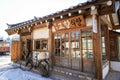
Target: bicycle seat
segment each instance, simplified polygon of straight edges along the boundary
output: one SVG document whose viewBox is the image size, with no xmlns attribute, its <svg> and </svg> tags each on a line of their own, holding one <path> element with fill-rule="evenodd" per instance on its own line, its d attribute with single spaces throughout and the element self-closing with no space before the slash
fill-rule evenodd
<svg viewBox="0 0 120 80">
<path fill-rule="evenodd" d="M 46 59 L 46 53 L 44 52 L 40 52 L 37 57 L 38 60 L 41 60 Z"/>
</svg>

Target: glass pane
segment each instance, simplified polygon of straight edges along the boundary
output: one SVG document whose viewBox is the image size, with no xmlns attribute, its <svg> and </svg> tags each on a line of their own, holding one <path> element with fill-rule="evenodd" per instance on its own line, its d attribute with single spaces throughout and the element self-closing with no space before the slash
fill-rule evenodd
<svg viewBox="0 0 120 80">
<path fill-rule="evenodd" d="M 93 47 L 92 43 L 93 45 L 92 40 L 92 32 L 89 30 L 85 31 L 82 31 L 82 50 L 83 58 L 89 59 L 93 59 Z"/>
<path fill-rule="evenodd" d="M 74 41 L 75 37 L 75 32 L 71 32 L 71 41 Z"/>
<path fill-rule="evenodd" d="M 65 56 L 69 56 L 69 44 L 68 40 L 69 42 L 68 37 L 68 33 L 65 33 L 65 49 L 64 47 L 65 51 Z"/>
<path fill-rule="evenodd" d="M 75 31 L 77 32 L 71 32 L 71 36 L 70 34 L 71 38 L 70 37 L 71 41 L 71 55 L 73 58 L 77 58 L 80 57 L 80 39 L 79 41 L 80 37 L 80 31 Z"/>
<path fill-rule="evenodd" d="M 40 41 L 36 41 L 35 43 L 36 45 L 36 49 L 40 49 Z"/>
<path fill-rule="evenodd" d="M 80 31 L 77 31 L 76 34 L 76 40 L 79 40 L 80 38 Z"/>
<path fill-rule="evenodd" d="M 61 46 L 61 56 L 64 56 L 65 54 L 65 48 L 64 50 L 65 46 L 64 48 L 65 44 L 65 34 L 62 34 L 61 36 L 62 40 L 61 38 L 62 41 Z"/>
<path fill-rule="evenodd" d="M 55 50 L 55 56 L 60 56 L 60 35 L 58 34 L 54 36 L 55 42 L 55 48 L 54 46 Z"/>
<path fill-rule="evenodd" d="M 42 40 L 41 43 L 42 44 L 41 47 L 42 50 L 47 50 L 47 40 Z"/>
<path fill-rule="evenodd" d="M 82 50 L 83 58 L 87 58 L 87 50 Z"/>
<path fill-rule="evenodd" d="M 105 38 L 105 32 L 104 28 L 105 30 L 104 26 L 101 26 L 101 48 L 102 54 L 101 52 L 102 60 L 103 65 L 107 62 L 106 51 Z"/>
<path fill-rule="evenodd" d="M 92 49 L 92 39 L 88 39 L 88 49 Z"/>
<path fill-rule="evenodd" d="M 106 58 L 105 45 L 105 40 L 104 35 L 104 31 L 102 30 L 101 40 L 101 44 L 102 54 L 102 60 L 105 60 Z M 104 29 L 103 27 L 102 29 Z"/>
<path fill-rule="evenodd" d="M 87 58 L 90 59 L 94 58 L 93 57 L 93 51 L 92 50 L 88 50 L 88 54 Z"/>
</svg>

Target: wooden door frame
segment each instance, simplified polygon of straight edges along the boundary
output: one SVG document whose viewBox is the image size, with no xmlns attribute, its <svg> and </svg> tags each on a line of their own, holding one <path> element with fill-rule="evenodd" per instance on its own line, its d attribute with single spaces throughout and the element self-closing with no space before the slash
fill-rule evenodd
<svg viewBox="0 0 120 80">
<path fill-rule="evenodd" d="M 69 36 L 69 44 L 70 42 L 69 46 L 71 48 L 70 46 L 71 46 L 70 39 L 70 34 L 71 32 L 80 31 L 80 33 L 83 31 L 87 30 L 91 30 L 92 31 L 92 27 L 87 27 L 83 28 L 80 28 L 76 30 L 76 29 L 69 30 L 65 30 L 59 31 L 53 33 L 53 36 L 58 33 L 62 34 L 63 33 L 68 32 Z M 80 39 L 80 51 L 81 57 L 80 55 L 80 60 L 82 63 L 81 65 L 82 69 L 81 71 L 83 71 L 83 63 L 82 51 L 82 47 L 81 46 L 82 44 L 81 40 L 82 42 L 81 37 L 81 33 L 79 37 L 80 37 L 79 41 Z M 69 50 L 69 62 L 72 58 L 70 52 L 71 49 L 70 48 Z M 53 46 L 54 51 L 53 55 L 55 52 L 55 50 Z M 93 62 L 95 60 L 93 56 Z M 55 42 L 53 39 L 53 44 Z M 93 33 L 92 32 L 92 37 L 93 37 Z M 55 56 L 54 54 L 54 58 L 55 60 Z M 54 40 L 54 37 L 53 38 Z M 92 40 L 93 42 L 93 39 Z M 92 44 L 93 44 L 93 43 L 92 42 Z M 55 45 L 54 44 L 54 46 L 55 46 Z M 93 51 L 94 51 L 94 50 L 93 49 Z M 93 55 L 94 57 L 94 54 Z M 80 68 L 80 65 L 79 66 Z"/>
</svg>

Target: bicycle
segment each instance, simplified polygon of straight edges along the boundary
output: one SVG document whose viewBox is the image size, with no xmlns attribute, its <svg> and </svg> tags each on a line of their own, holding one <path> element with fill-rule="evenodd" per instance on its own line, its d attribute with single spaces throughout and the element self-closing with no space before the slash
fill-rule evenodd
<svg viewBox="0 0 120 80">
<path fill-rule="evenodd" d="M 20 57 L 19 55 L 17 58 L 17 62 L 15 63 L 17 63 L 19 68 L 25 71 L 26 69 L 27 71 L 31 70 L 31 67 L 27 67 L 29 66 L 33 66 L 30 64 L 29 63 L 26 67 L 27 62 L 29 58 L 26 56 L 30 53 L 22 53 Z"/>
<path fill-rule="evenodd" d="M 24 61 L 20 60 L 19 60 L 18 64 L 19 63 L 21 69 L 23 70 L 27 70 L 28 71 L 34 69 L 32 68 L 39 70 L 39 72 L 43 75 L 41 76 L 48 77 L 49 77 L 49 58 L 39 59 L 38 60 L 38 56 L 35 56 L 35 59 L 32 58 L 32 56 L 29 56 L 24 55 L 23 59 L 24 57 Z M 28 55 L 32 54 L 30 53 L 28 53 Z"/>
</svg>

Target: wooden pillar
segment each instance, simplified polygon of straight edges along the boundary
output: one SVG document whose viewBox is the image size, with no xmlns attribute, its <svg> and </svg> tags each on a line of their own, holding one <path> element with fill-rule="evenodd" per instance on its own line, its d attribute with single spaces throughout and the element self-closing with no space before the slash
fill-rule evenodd
<svg viewBox="0 0 120 80">
<path fill-rule="evenodd" d="M 109 39 L 109 33 L 108 26 L 106 25 L 104 25 L 105 38 L 105 44 L 106 48 L 105 51 L 106 49 L 106 54 L 107 60 L 111 61 L 110 60 L 110 46 L 109 42 L 110 44 Z"/>
<path fill-rule="evenodd" d="M 106 55 L 107 59 L 109 62 L 109 70 L 112 70 L 111 66 L 110 57 L 110 40 L 109 42 L 110 38 L 109 40 L 109 34 L 108 25 L 104 25 L 105 38 L 105 42 L 106 50 L 105 48 L 106 52 Z"/>
<path fill-rule="evenodd" d="M 53 40 L 52 27 L 52 22 L 49 22 L 48 28 L 49 30 L 49 35 L 48 44 L 49 56 L 50 66 L 52 69 L 53 65 Z"/>
<path fill-rule="evenodd" d="M 100 19 L 98 15 L 97 14 L 97 10 L 95 9 L 96 10 L 92 10 L 91 13 L 93 21 L 93 47 L 94 57 L 96 70 L 95 71 L 96 74 L 95 75 L 97 79 L 98 80 L 102 80 L 102 63 L 101 50 L 101 32 L 100 23 Z"/>
</svg>

